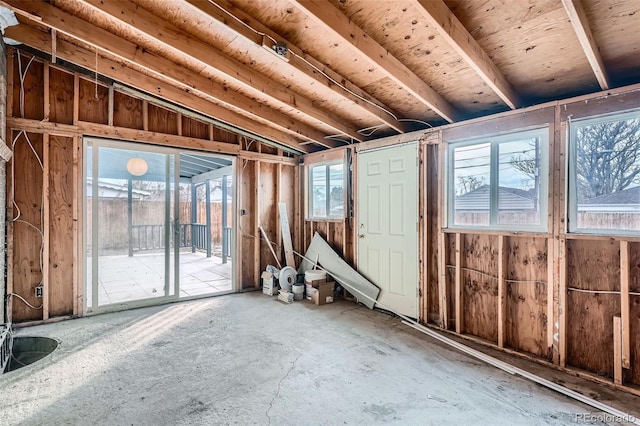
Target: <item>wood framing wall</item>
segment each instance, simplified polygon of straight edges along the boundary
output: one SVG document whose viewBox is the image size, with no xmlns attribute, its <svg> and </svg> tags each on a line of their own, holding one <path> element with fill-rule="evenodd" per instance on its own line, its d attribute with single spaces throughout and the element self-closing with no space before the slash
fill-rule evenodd
<svg viewBox="0 0 640 426">
<path fill-rule="evenodd" d="M 567 162 L 568 126 L 569 120 L 640 108 L 639 86 L 539 106 L 438 128 L 425 133 L 409 134 L 360 144 L 358 151 L 419 139 L 419 245 L 420 321 L 489 345 L 640 394 L 640 248 L 640 236 L 589 235 L 566 232 Z M 445 216 L 445 152 L 450 142 L 545 127 L 549 131 L 548 170 L 548 228 L 546 232 L 506 232 L 447 228 Z M 306 246 L 316 230 L 355 267 L 357 242 L 352 218 L 344 221 L 304 221 L 303 238 Z M 322 154 L 305 155 L 305 163 L 321 161 L 341 149 Z M 357 151 L 353 160 L 353 174 L 357 168 Z M 357 196 L 357 182 L 353 182 L 352 195 Z"/>
<path fill-rule="evenodd" d="M 38 321 L 82 314 L 83 273 L 82 268 L 82 166 L 83 162 L 82 141 L 83 136 L 95 136 L 235 156 L 237 160 L 236 174 L 238 211 L 248 212 L 233 221 L 238 224 L 236 251 L 232 260 L 238 263 L 238 290 L 260 287 L 259 272 L 274 260 L 265 243 L 259 239 L 258 226 L 262 225 L 270 238 L 276 244 L 281 241 L 277 202 L 286 201 L 293 240 L 301 251 L 301 228 L 296 197 L 300 190 L 298 161 L 279 150 L 220 129 L 211 124 L 156 105 L 152 101 L 140 98 L 115 90 L 113 86 L 35 57 L 29 53 L 9 49 L 7 53 L 7 142 L 14 145 L 13 159 L 7 166 L 7 241 L 8 245 L 7 290 L 12 295 L 9 314 L 13 322 Z M 36 298 L 35 289 L 41 282 L 44 288 L 44 297 Z"/>
<path fill-rule="evenodd" d="M 543 127 L 549 129 L 549 168 L 548 231 L 539 233 L 484 231 L 447 228 L 443 211 L 428 211 L 425 234 L 428 245 L 423 259 L 427 264 L 422 284 L 421 320 L 487 344 L 532 357 L 601 381 L 623 386 L 634 393 L 640 393 L 640 300 L 637 294 L 640 287 L 640 236 L 587 235 L 566 232 L 567 162 L 568 125 L 569 120 L 640 108 L 640 94 L 636 88 L 579 98 L 450 126 L 435 130 L 424 136 L 438 153 L 427 156 L 426 179 L 421 182 L 428 206 L 435 205 L 430 200 L 438 199 L 436 210 L 445 208 L 444 154 L 449 142 Z"/>
</svg>

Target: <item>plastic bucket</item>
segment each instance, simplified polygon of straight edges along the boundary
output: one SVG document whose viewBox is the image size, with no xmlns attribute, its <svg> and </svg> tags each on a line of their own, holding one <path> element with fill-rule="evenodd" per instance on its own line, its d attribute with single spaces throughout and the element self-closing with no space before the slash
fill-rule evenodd
<svg viewBox="0 0 640 426">
<path fill-rule="evenodd" d="M 304 290 L 305 286 L 301 284 L 294 284 L 293 286 L 293 290 L 294 300 L 303 300 L 304 298 Z"/>
<path fill-rule="evenodd" d="M 321 270 L 307 270 L 305 273 L 305 284 L 310 285 L 311 285 L 312 281 L 319 280 L 325 280 L 326 278 L 326 272 Z"/>
</svg>

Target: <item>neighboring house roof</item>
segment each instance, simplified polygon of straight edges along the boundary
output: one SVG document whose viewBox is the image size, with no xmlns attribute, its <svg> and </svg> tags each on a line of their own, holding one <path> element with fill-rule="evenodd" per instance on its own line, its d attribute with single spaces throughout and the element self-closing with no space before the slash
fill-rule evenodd
<svg viewBox="0 0 640 426">
<path fill-rule="evenodd" d="M 622 212 L 640 212 L 640 186 L 636 186 L 631 188 L 595 197 L 587 200 L 579 204 L 578 209 L 580 211 Z"/>
<path fill-rule="evenodd" d="M 498 192 L 499 203 L 498 210 L 512 210 L 526 211 L 535 210 L 535 193 L 533 189 L 528 191 L 516 188 L 508 187 L 499 187 Z M 455 198 L 455 207 L 456 211 L 485 211 L 489 209 L 490 201 L 490 196 L 489 185 L 483 185 L 471 191 Z"/>
<path fill-rule="evenodd" d="M 211 189 L 210 201 L 213 203 L 222 203 L 223 198 L 222 195 L 222 187 L 217 185 Z M 232 196 L 232 192 L 230 189 L 227 193 L 227 201 L 230 205 L 231 204 L 233 200 Z"/>
<path fill-rule="evenodd" d="M 98 193 L 101 198 L 127 198 L 128 194 L 128 189 L 126 185 L 121 185 L 102 181 L 98 181 Z M 150 192 L 136 189 L 132 189 L 132 199 L 141 199 L 150 197 L 151 193 Z M 87 196 L 92 196 L 93 192 L 93 182 L 91 178 L 87 178 Z"/>
</svg>

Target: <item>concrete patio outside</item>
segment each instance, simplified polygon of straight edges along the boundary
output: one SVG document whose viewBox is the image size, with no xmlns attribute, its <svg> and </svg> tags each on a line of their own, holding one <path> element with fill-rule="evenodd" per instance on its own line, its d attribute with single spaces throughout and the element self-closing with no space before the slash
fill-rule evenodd
<svg viewBox="0 0 640 426">
<path fill-rule="evenodd" d="M 136 254 L 131 257 L 124 255 L 103 256 L 99 259 L 98 300 L 98 305 L 101 306 L 164 296 L 164 253 L 149 253 L 147 254 Z M 225 265 L 220 257 L 214 256 L 207 258 L 205 253 L 186 251 L 180 253 L 180 266 L 179 270 L 180 284 L 180 298 L 219 294 L 232 290 L 231 276 L 232 272 L 232 264 L 230 258 Z M 90 269 L 87 274 L 87 305 L 91 306 L 92 289 L 90 284 L 92 279 Z M 169 294 L 173 296 L 173 279 Z M 87 258 L 87 264 L 91 264 L 91 258 Z M 173 256 L 171 259 L 173 267 Z"/>
</svg>

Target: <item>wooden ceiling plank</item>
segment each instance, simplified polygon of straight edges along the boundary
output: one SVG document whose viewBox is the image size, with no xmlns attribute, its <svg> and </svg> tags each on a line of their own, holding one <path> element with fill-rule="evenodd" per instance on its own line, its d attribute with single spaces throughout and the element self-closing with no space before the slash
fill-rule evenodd
<svg viewBox="0 0 640 426">
<path fill-rule="evenodd" d="M 461 117 L 458 111 L 438 93 L 383 47 L 369 36 L 339 10 L 327 2 L 319 0 L 291 0 L 299 9 L 335 33 L 370 61 L 372 65 L 378 68 L 389 78 L 401 86 L 417 99 L 450 123 L 458 121 Z"/>
<path fill-rule="evenodd" d="M 571 23 L 598 82 L 600 86 L 604 91 L 610 89 L 610 84 L 604 63 L 590 28 L 587 17 L 580 0 L 561 0 L 569 17 Z"/>
<path fill-rule="evenodd" d="M 100 55 L 99 62 L 102 66 L 99 71 L 104 76 L 131 86 L 155 96 L 159 96 L 169 101 L 189 109 L 197 111 L 253 133 L 283 144 L 301 152 L 310 152 L 308 145 L 301 145 L 299 140 L 290 135 L 250 120 L 243 116 L 204 99 L 191 95 L 188 90 L 178 88 L 155 78 L 148 76 Z M 46 53 L 50 53 L 51 43 L 50 35 L 24 24 L 5 29 L 5 36 Z M 95 65 L 95 52 L 82 48 L 59 38 L 57 44 L 57 57 L 87 69 L 92 69 Z"/>
<path fill-rule="evenodd" d="M 263 43 L 263 34 L 270 40 L 284 41 L 291 53 L 288 64 L 300 72 L 333 90 L 336 94 L 353 102 L 365 112 L 374 116 L 383 123 L 400 133 L 404 133 L 409 130 L 408 124 L 397 121 L 398 115 L 387 106 L 310 55 L 266 26 L 235 6 L 227 0 L 213 0 L 209 1 L 195 0 L 185 0 L 190 4 L 216 21 L 242 36 L 252 41 L 260 47 Z"/>
<path fill-rule="evenodd" d="M 483 80 L 511 109 L 517 109 L 521 104 L 519 97 L 511 85 L 487 54 L 442 0 L 415 0 L 429 24 L 436 28 L 439 33 Z"/>
<path fill-rule="evenodd" d="M 318 108 L 312 100 L 264 76 L 251 67 L 231 58 L 212 46 L 182 31 L 177 27 L 152 13 L 130 2 L 118 1 L 90 0 L 79 0 L 81 4 L 86 4 L 141 33 L 159 43 L 170 48 L 179 53 L 197 61 L 220 74 L 225 78 L 234 80 L 249 89 L 268 96 L 284 106 L 293 108 L 343 134 L 357 141 L 365 139 L 359 133 L 344 122 L 337 119 L 334 114 Z"/>
<path fill-rule="evenodd" d="M 225 104 L 235 109 L 244 111 L 251 117 L 263 120 L 267 124 L 295 136 L 316 141 L 324 141 L 324 134 L 308 125 L 296 121 L 284 113 L 259 105 L 254 101 L 238 93 L 228 91 L 219 84 L 186 69 L 166 59 L 150 53 L 132 43 L 102 29 L 97 28 L 78 18 L 45 3 L 37 2 L 28 10 L 37 13 L 43 17 L 39 22 L 70 36 L 81 40 L 86 43 L 121 59 L 135 64 L 171 83 L 189 87 L 194 95 L 199 96 Z"/>
</svg>

